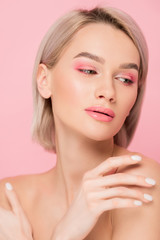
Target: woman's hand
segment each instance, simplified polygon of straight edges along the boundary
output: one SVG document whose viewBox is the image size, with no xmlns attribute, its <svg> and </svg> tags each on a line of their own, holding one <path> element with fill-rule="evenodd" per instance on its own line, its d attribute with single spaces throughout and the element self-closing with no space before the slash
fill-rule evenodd
<svg viewBox="0 0 160 240">
<path fill-rule="evenodd" d="M 134 185 L 142 187 L 150 187 L 156 184 L 153 179 L 145 178 L 144 176 L 121 173 L 113 174 L 109 175 L 110 171 L 122 166 L 132 165 L 137 163 L 141 160 L 139 156 L 134 155 L 134 156 L 125 155 L 125 156 L 116 157 L 112 157 L 103 162 L 95 168 L 85 173 L 79 190 L 77 195 L 72 204 L 65 215 L 58 224 L 51 239 L 54 240 L 82 240 L 88 235 L 95 225 L 98 219 L 103 212 L 118 208 L 138 207 L 144 202 L 150 202 L 151 200 L 146 200 L 143 196 L 147 197 L 140 190 L 136 190 L 129 188 L 123 185 Z"/>
<path fill-rule="evenodd" d="M 20 204 L 17 197 L 15 192 L 13 189 L 11 184 L 10 183 L 6 183 L 6 195 L 9 202 L 11 206 L 12 210 L 13 211 L 5 210 L 6 209 L 0 207 L 0 239 L 3 240 L 33 240 L 32 235 L 31 225 L 30 225 Z"/>
</svg>

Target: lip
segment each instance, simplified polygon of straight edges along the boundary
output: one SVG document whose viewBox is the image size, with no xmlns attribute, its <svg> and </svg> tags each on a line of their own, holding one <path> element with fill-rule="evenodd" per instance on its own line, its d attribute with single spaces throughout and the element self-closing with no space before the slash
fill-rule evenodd
<svg viewBox="0 0 160 240">
<path fill-rule="evenodd" d="M 91 106 L 93 107 L 86 108 L 85 111 L 99 112 L 100 113 L 106 114 L 112 118 L 116 117 L 115 116 L 115 114 L 111 109 L 100 106 Z"/>
<path fill-rule="evenodd" d="M 110 109 L 99 106 L 94 106 L 90 107 L 84 110 L 87 112 L 88 116 L 89 115 L 93 118 L 99 121 L 107 122 L 111 122 L 115 116 L 114 112 Z"/>
</svg>

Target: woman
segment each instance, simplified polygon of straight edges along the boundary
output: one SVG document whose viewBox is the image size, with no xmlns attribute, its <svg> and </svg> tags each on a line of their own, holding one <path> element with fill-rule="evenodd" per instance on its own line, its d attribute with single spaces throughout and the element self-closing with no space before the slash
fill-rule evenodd
<svg viewBox="0 0 160 240">
<path fill-rule="evenodd" d="M 122 11 L 112 8 L 96 8 L 89 10 L 78 10 L 70 12 L 56 22 L 50 29 L 41 43 L 34 66 L 33 81 L 34 113 L 32 129 L 32 137 L 46 149 L 57 153 L 57 162 L 55 167 L 49 171 L 41 174 L 21 176 L 1 180 L 0 239 L 33 240 L 66 240 L 70 239 L 79 240 L 85 239 L 90 240 L 143 240 L 145 235 L 145 240 L 158 240 L 160 236 L 159 223 L 160 198 L 158 182 L 160 181 L 160 167 L 157 162 L 138 153 L 128 152 L 127 147 L 131 140 L 137 124 L 140 112 L 146 80 L 148 64 L 147 46 L 143 35 L 134 20 Z"/>
</svg>

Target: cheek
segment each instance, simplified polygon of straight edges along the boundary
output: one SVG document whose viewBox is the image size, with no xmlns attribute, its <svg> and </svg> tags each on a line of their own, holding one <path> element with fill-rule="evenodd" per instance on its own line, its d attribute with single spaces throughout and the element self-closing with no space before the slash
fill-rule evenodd
<svg viewBox="0 0 160 240">
<path fill-rule="evenodd" d="M 61 75 L 56 77 L 53 87 L 53 106 L 56 107 L 52 109 L 55 109 L 57 106 L 57 110 L 63 107 L 63 112 L 65 108 L 67 114 L 71 109 L 72 108 L 78 106 L 78 104 L 82 103 L 82 101 L 84 98 L 84 89 L 82 85 L 75 79 L 61 74 Z"/>
<path fill-rule="evenodd" d="M 137 89 L 134 93 L 133 91 L 133 94 L 130 95 L 130 100 L 128 105 L 129 111 L 131 110 L 135 103 L 137 98 Z"/>
<path fill-rule="evenodd" d="M 129 92 L 124 92 L 119 96 L 119 100 L 121 100 L 117 106 L 117 116 L 119 116 L 115 119 L 117 119 L 115 129 L 117 130 L 115 131 L 116 133 L 120 130 L 123 125 L 125 121 L 125 120 L 129 114 L 136 100 L 137 94 L 135 90 L 135 92 L 131 91 L 127 91 Z"/>
<path fill-rule="evenodd" d="M 123 109 L 122 113 L 123 111 L 123 116 L 125 119 L 128 115 L 130 111 L 134 105 L 137 97 L 137 89 L 133 89 L 133 91 L 129 91 L 125 93 L 127 94 L 124 93 L 122 96 L 122 100 L 121 104 L 122 102 L 121 108 Z"/>
</svg>

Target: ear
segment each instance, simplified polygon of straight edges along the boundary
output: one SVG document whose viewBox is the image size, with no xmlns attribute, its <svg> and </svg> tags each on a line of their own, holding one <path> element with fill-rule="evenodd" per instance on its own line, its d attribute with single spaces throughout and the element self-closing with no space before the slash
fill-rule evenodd
<svg viewBox="0 0 160 240">
<path fill-rule="evenodd" d="M 39 92 L 42 97 L 46 99 L 51 97 L 50 79 L 49 70 L 45 64 L 39 64 L 37 74 L 37 87 Z"/>
</svg>

